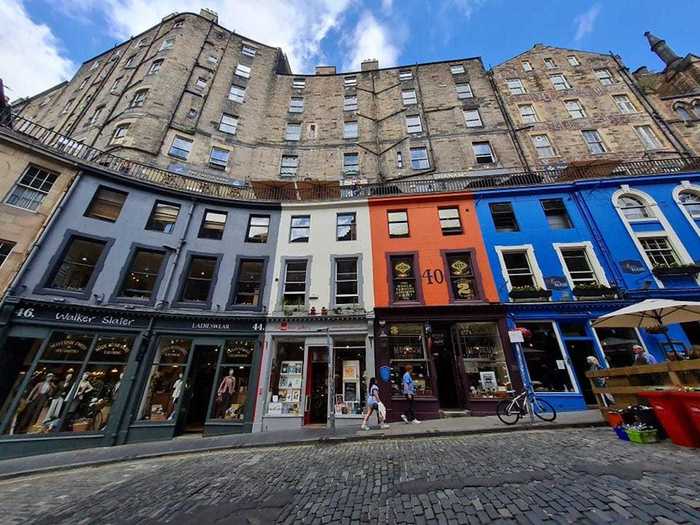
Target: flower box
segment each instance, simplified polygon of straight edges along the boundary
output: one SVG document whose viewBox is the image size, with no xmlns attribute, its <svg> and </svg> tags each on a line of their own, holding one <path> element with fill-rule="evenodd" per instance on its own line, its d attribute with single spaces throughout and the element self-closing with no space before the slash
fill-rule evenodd
<svg viewBox="0 0 700 525">
<path fill-rule="evenodd" d="M 617 289 L 615 288 L 603 286 L 589 287 L 573 287 L 572 293 L 578 298 L 613 298 L 617 296 Z"/>
<path fill-rule="evenodd" d="M 655 266 L 652 271 L 653 271 L 654 275 L 661 277 L 668 276 L 694 276 L 700 273 L 700 264 L 684 264 L 686 265 L 668 266 Z"/>
<path fill-rule="evenodd" d="M 513 299 L 546 299 L 552 296 L 552 291 L 547 289 L 527 288 L 514 288 L 509 292 L 509 296 Z"/>
</svg>

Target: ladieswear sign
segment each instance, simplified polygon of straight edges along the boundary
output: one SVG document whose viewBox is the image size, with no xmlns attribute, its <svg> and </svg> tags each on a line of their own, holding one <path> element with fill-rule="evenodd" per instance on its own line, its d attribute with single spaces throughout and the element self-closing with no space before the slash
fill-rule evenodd
<svg viewBox="0 0 700 525">
<path fill-rule="evenodd" d="M 120 314 L 70 311 L 58 311 L 46 308 L 38 307 L 24 307 L 16 310 L 14 315 L 16 320 L 29 321 L 38 321 L 51 322 L 84 326 L 104 326 L 120 328 L 145 328 L 148 324 L 146 318 L 128 317 Z"/>
</svg>

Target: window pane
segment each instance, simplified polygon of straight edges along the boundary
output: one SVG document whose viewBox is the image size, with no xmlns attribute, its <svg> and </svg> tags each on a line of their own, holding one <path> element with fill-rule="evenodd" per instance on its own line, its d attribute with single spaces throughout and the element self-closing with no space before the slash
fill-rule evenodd
<svg viewBox="0 0 700 525">
<path fill-rule="evenodd" d="M 482 398 L 492 401 L 497 392 L 504 392 L 511 388 L 509 373 L 502 347 L 497 323 L 477 322 L 475 323 L 457 323 L 456 328 L 456 336 L 457 342 L 463 353 L 463 365 L 470 387 L 469 398 L 474 399 Z"/>
<path fill-rule="evenodd" d="M 301 414 L 302 389 L 304 364 L 304 349 L 296 343 L 280 343 L 274 347 L 274 356 L 270 376 L 267 413 L 271 415 L 290 415 L 297 416 Z"/>
<path fill-rule="evenodd" d="M 236 288 L 236 293 L 234 297 L 233 303 L 239 305 L 247 305 L 256 306 L 260 305 L 262 289 L 262 274 L 264 266 L 264 262 L 259 260 L 242 260 L 239 265 Z"/>
<path fill-rule="evenodd" d="M 182 291 L 180 300 L 187 301 L 206 302 L 209 298 L 212 281 L 217 262 L 217 258 L 203 257 L 192 257 Z"/>
<path fill-rule="evenodd" d="M 130 267 L 121 288 L 119 295 L 125 297 L 143 299 L 150 299 L 154 291 L 156 283 L 165 254 L 161 252 L 142 249 L 138 249 L 134 254 Z"/>
<path fill-rule="evenodd" d="M 342 214 L 337 214 L 337 224 L 336 233 L 338 241 L 356 240 L 356 217 L 355 213 L 346 213 Z"/>
<path fill-rule="evenodd" d="M 105 242 L 86 239 L 75 238 L 71 240 L 68 249 L 65 254 L 63 260 L 55 270 L 50 282 L 49 287 L 59 289 L 74 291 L 81 291 L 87 287 L 92 277 L 97 263 L 105 247 Z"/>
<path fill-rule="evenodd" d="M 155 357 L 139 412 L 139 419 L 155 422 L 170 420 L 175 415 L 185 389 L 185 366 L 193 342 L 188 339 L 179 339 L 166 336 L 160 338 L 158 351 Z"/>
<path fill-rule="evenodd" d="M 97 219 L 105 220 L 115 222 L 119 216 L 127 195 L 126 193 L 104 187 L 99 187 L 94 196 L 88 208 L 85 213 L 85 216 Z"/>
<path fill-rule="evenodd" d="M 227 218 L 227 213 L 223 212 L 205 211 L 205 212 L 199 233 L 199 238 L 221 239 L 223 235 Z"/>
<path fill-rule="evenodd" d="M 477 297 L 470 253 L 461 253 L 459 254 L 450 254 L 446 255 L 447 267 L 452 293 L 452 297 L 457 300 L 468 300 Z"/>
<path fill-rule="evenodd" d="M 267 242 L 270 222 L 270 216 L 250 216 L 246 240 L 248 242 L 252 242 L 263 243 Z"/>
<path fill-rule="evenodd" d="M 523 346 L 524 355 L 535 391 L 542 392 L 570 392 L 574 390 L 566 367 L 566 363 L 552 323 L 521 323 L 520 326 L 528 329 L 531 335 L 525 342 Z"/>
<path fill-rule="evenodd" d="M 175 204 L 170 204 L 162 202 L 156 202 L 146 227 L 147 230 L 160 231 L 166 233 L 171 233 L 174 229 L 178 215 L 179 215 L 180 206 Z"/>
<path fill-rule="evenodd" d="M 392 291 L 393 302 L 406 302 L 417 301 L 418 297 L 416 285 L 416 281 L 413 256 L 392 256 L 390 259 L 392 279 L 393 284 Z"/>
</svg>

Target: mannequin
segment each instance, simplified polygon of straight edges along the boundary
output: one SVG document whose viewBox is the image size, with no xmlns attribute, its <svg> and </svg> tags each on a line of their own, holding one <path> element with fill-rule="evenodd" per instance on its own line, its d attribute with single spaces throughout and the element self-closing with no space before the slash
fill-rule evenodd
<svg viewBox="0 0 700 525">
<path fill-rule="evenodd" d="M 50 398 L 53 396 L 56 390 L 55 377 L 53 373 L 48 373 L 42 382 L 37 383 L 32 389 L 27 398 L 27 405 L 23 415 L 18 426 L 18 433 L 26 432 L 28 427 L 35 424 L 41 413 L 48 403 Z"/>
<path fill-rule="evenodd" d="M 175 409 L 178 401 L 181 396 L 184 386 L 183 374 L 181 372 L 176 380 L 173 385 L 173 390 L 171 395 L 170 406 L 168 410 L 169 414 L 169 419 L 173 419 Z"/>
<path fill-rule="evenodd" d="M 236 383 L 236 379 L 234 376 L 234 369 L 230 368 L 228 372 L 228 375 L 224 376 L 217 391 L 217 407 L 215 417 L 219 419 L 224 417 L 226 411 L 230 404 L 232 396 L 235 392 Z"/>
<path fill-rule="evenodd" d="M 43 422 L 45 424 L 49 423 L 60 418 L 67 393 L 73 380 L 73 374 L 70 370 L 66 375 L 64 379 L 60 384 L 55 393 L 55 395 L 51 401 L 48 412 Z M 56 430 L 55 425 L 50 425 L 50 430 Z"/>
<path fill-rule="evenodd" d="M 123 372 L 119 374 L 119 379 L 115 385 L 113 390 L 112 397 L 113 400 L 116 399 L 120 388 L 124 373 Z"/>
<path fill-rule="evenodd" d="M 85 372 L 79 381 L 75 383 L 68 394 L 67 398 L 71 398 L 71 394 L 73 396 L 68 409 L 68 413 L 65 420 L 63 429 L 66 430 L 67 425 L 72 423 L 72 420 L 76 418 L 76 413 L 80 412 L 83 407 L 83 402 L 85 399 L 86 395 L 94 389 L 89 380 L 90 374 Z"/>
</svg>

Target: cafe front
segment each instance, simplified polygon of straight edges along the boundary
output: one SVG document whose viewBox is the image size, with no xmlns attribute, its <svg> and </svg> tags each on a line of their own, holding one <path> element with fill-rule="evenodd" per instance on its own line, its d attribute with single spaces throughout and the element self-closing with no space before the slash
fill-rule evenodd
<svg viewBox="0 0 700 525">
<path fill-rule="evenodd" d="M 257 388 L 264 318 L 163 314 L 159 312 L 129 311 L 113 308 L 89 308 L 29 301 L 5 306 L 2 313 L 4 325 L 0 358 L 0 458 L 5 458 L 83 448 L 171 438 L 184 433 L 211 434 L 251 432 L 254 411 L 253 394 Z"/>
<path fill-rule="evenodd" d="M 494 415 L 496 403 L 508 395 L 508 391 L 521 386 L 517 364 L 508 341 L 504 310 L 498 305 L 474 304 L 469 306 L 380 308 L 376 310 L 375 332 L 377 373 L 380 378 L 380 394 L 386 402 L 389 422 L 398 421 L 408 406 L 402 391 L 402 377 L 406 370 L 410 369 L 416 388 L 416 413 L 418 419 L 430 419 L 457 412 L 472 415 Z"/>
</svg>

